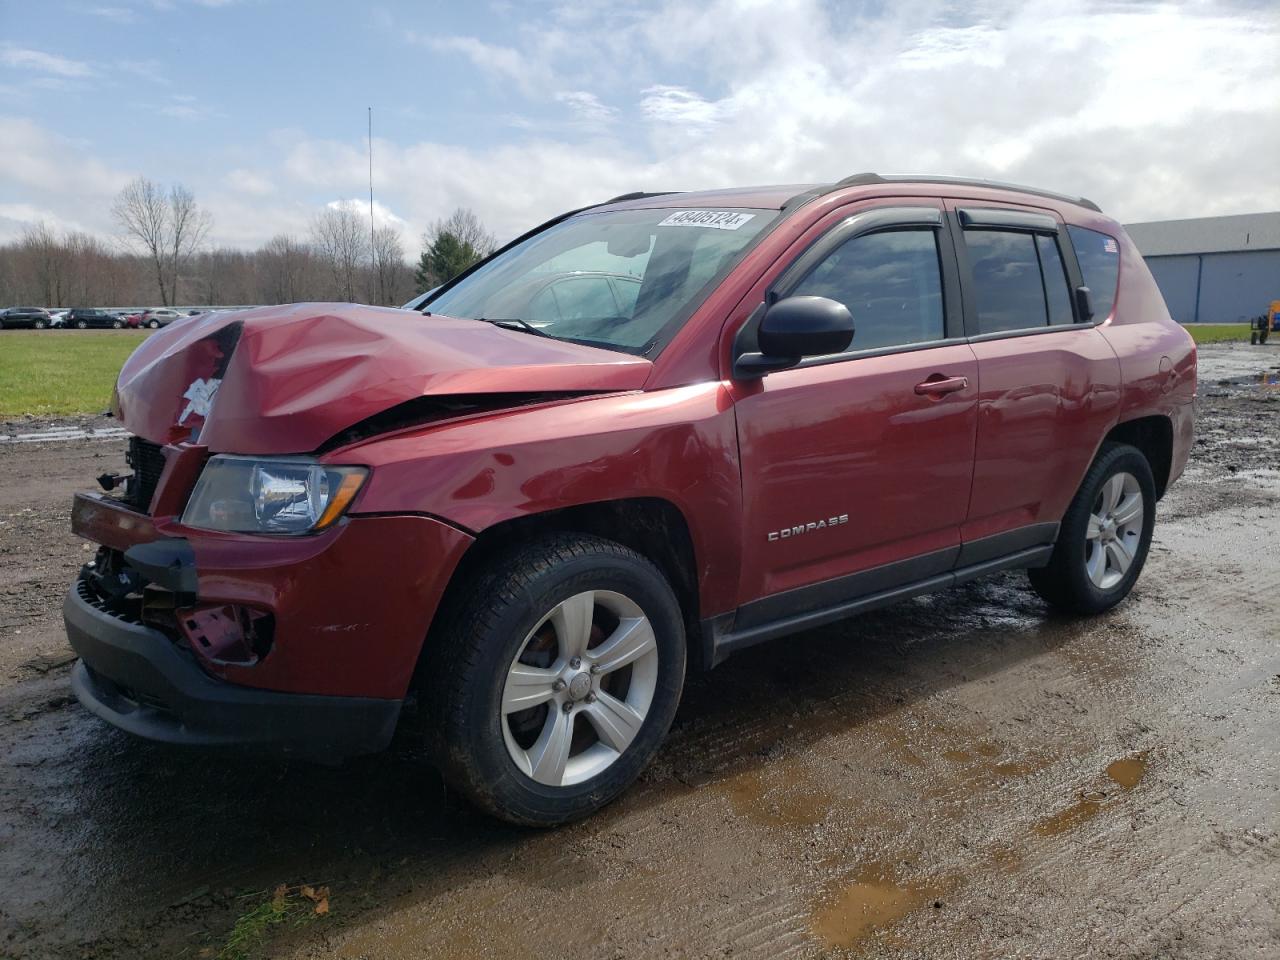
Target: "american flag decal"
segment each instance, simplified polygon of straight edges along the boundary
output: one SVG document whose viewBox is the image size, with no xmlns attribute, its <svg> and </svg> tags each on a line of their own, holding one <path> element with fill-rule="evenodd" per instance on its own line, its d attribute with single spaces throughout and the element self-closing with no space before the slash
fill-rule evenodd
<svg viewBox="0 0 1280 960">
<path fill-rule="evenodd" d="M 1118 254 L 1118 246 L 1115 240 L 1111 238 L 1106 238 L 1104 242 L 1104 251 L 1113 254 Z"/>
</svg>

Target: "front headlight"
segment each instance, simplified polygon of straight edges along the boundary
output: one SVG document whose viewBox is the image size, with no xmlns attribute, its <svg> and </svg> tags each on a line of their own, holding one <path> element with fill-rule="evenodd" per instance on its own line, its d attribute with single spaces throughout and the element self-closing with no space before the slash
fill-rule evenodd
<svg viewBox="0 0 1280 960">
<path fill-rule="evenodd" d="M 211 458 L 204 468 L 183 514 L 182 523 L 191 527 L 230 532 L 274 534 L 301 534 L 321 530 L 335 522 L 351 503 L 367 476 L 366 468 L 328 466 L 304 459 L 267 459 L 220 455 Z"/>
</svg>

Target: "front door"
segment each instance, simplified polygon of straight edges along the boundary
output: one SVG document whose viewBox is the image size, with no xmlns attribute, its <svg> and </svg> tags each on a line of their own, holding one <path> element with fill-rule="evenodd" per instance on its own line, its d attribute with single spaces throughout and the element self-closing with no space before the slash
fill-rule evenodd
<svg viewBox="0 0 1280 960">
<path fill-rule="evenodd" d="M 949 571 L 955 562 L 970 494 L 976 424 L 977 362 L 964 340 L 953 250 L 938 206 L 870 209 L 847 219 L 814 243 L 775 283 L 771 296 L 820 295 L 846 303 L 854 318 L 856 334 L 846 353 L 804 361 L 803 365 L 735 386 L 744 498 L 744 560 L 740 594 L 749 601 L 738 611 L 737 629 L 782 619 Z"/>
</svg>

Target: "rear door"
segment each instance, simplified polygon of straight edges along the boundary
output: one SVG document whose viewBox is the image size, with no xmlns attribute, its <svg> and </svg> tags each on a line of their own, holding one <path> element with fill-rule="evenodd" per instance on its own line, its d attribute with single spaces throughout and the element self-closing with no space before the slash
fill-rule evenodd
<svg viewBox="0 0 1280 960">
<path fill-rule="evenodd" d="M 847 304 L 857 331 L 847 353 L 805 360 L 800 366 L 734 385 L 744 494 L 744 556 L 740 593 L 750 601 L 738 610 L 737 629 L 777 621 L 950 570 L 959 551 L 960 531 L 968 506 L 976 426 L 977 362 L 964 339 L 954 257 L 941 203 L 906 207 L 867 206 L 808 237 L 809 247 L 763 292 L 765 299 L 818 294 Z M 745 349 L 754 349 L 751 321 L 739 335 Z"/>
<path fill-rule="evenodd" d="M 1073 290 L 1082 283 L 1075 255 L 1060 218 L 1050 210 L 965 200 L 947 202 L 964 288 L 965 324 L 978 364 L 979 395 L 972 495 L 962 533 L 961 566 L 1054 541 L 1059 523 L 1104 435 L 1117 416 L 1120 393 L 1119 360 L 1093 321 L 1079 314 Z"/>
</svg>

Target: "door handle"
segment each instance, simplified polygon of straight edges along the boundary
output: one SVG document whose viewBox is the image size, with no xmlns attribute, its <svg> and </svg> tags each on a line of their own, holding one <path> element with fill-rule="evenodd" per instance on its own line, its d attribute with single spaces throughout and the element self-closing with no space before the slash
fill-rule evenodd
<svg viewBox="0 0 1280 960">
<path fill-rule="evenodd" d="M 935 374 L 936 379 L 932 377 L 927 380 L 916 385 L 914 389 L 917 395 L 928 396 L 939 396 L 963 390 L 969 386 L 969 379 L 963 376 L 951 377 L 943 377 Z"/>
</svg>

